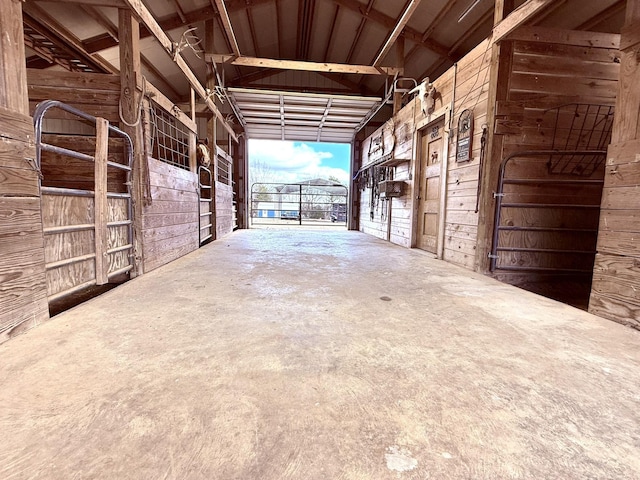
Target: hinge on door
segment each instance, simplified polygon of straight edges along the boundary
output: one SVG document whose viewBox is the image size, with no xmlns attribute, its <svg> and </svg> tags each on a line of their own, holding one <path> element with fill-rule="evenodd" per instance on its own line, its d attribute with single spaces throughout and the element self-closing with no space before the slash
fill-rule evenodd
<svg viewBox="0 0 640 480">
<path fill-rule="evenodd" d="M 499 256 L 498 255 L 494 255 L 490 253 L 488 254 L 488 258 L 493 259 L 499 259 Z"/>
<path fill-rule="evenodd" d="M 493 198 L 504 197 L 505 197 L 506 194 L 505 193 L 501 193 L 493 192 Z"/>
</svg>

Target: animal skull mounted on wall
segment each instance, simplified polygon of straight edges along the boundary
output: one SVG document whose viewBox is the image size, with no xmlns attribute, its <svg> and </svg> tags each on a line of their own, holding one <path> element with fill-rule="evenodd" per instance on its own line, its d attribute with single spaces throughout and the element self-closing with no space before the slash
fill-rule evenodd
<svg viewBox="0 0 640 480">
<path fill-rule="evenodd" d="M 421 104 L 421 109 L 424 116 L 430 115 L 434 111 L 435 107 L 435 99 L 437 92 L 435 86 L 429 82 L 429 78 L 427 76 L 422 83 L 413 89 L 409 92 L 410 94 L 418 92 L 418 96 L 420 100 Z"/>
</svg>

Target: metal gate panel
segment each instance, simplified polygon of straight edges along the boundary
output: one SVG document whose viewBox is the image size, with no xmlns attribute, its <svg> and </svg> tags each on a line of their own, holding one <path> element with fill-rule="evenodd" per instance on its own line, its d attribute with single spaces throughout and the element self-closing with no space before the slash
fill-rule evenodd
<svg viewBox="0 0 640 480">
<path fill-rule="evenodd" d="M 348 189 L 343 185 L 333 183 L 325 180 L 318 179 L 314 181 L 287 184 L 281 183 L 256 183 L 251 186 L 250 200 L 251 224 L 256 226 L 261 225 L 327 225 L 346 226 L 348 216 L 347 211 Z"/>
<path fill-rule="evenodd" d="M 48 300 L 53 301 L 92 286 L 108 283 L 115 277 L 133 270 L 133 215 L 131 185 L 133 146 L 129 136 L 103 119 L 96 118 L 61 102 L 49 100 L 39 104 L 34 113 L 36 140 L 36 166 L 42 171 L 42 152 L 51 152 L 57 155 L 93 163 L 94 169 L 94 190 L 88 189 L 41 186 L 43 227 L 45 238 L 45 263 Z M 42 142 L 42 126 L 45 113 L 52 108 L 59 108 L 85 121 L 92 123 L 96 128 L 96 145 L 95 154 L 91 155 Z M 109 160 L 108 144 L 109 134 L 123 139 L 126 147 L 125 164 Z M 119 187 L 127 192 L 110 191 L 108 176 L 109 168 L 124 172 L 125 178 L 124 184 Z M 74 172 L 66 172 L 70 179 Z"/>
</svg>

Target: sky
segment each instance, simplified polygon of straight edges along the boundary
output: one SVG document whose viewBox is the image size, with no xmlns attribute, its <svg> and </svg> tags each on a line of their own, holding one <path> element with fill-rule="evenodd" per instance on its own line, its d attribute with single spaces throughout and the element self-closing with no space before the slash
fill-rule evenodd
<svg viewBox="0 0 640 480">
<path fill-rule="evenodd" d="M 331 176 L 338 178 L 345 185 L 349 185 L 350 151 L 351 145 L 308 142 L 296 142 L 249 139 L 249 169 L 252 182 L 277 183 L 291 183 L 318 178 L 327 179 Z"/>
</svg>

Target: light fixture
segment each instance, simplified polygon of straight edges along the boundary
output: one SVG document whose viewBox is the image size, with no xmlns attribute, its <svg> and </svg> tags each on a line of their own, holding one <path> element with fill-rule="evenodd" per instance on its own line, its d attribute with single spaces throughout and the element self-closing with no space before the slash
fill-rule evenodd
<svg viewBox="0 0 640 480">
<path fill-rule="evenodd" d="M 460 16 L 458 19 L 458 23 L 462 22 L 465 17 L 483 0 L 474 0 Z"/>
</svg>

